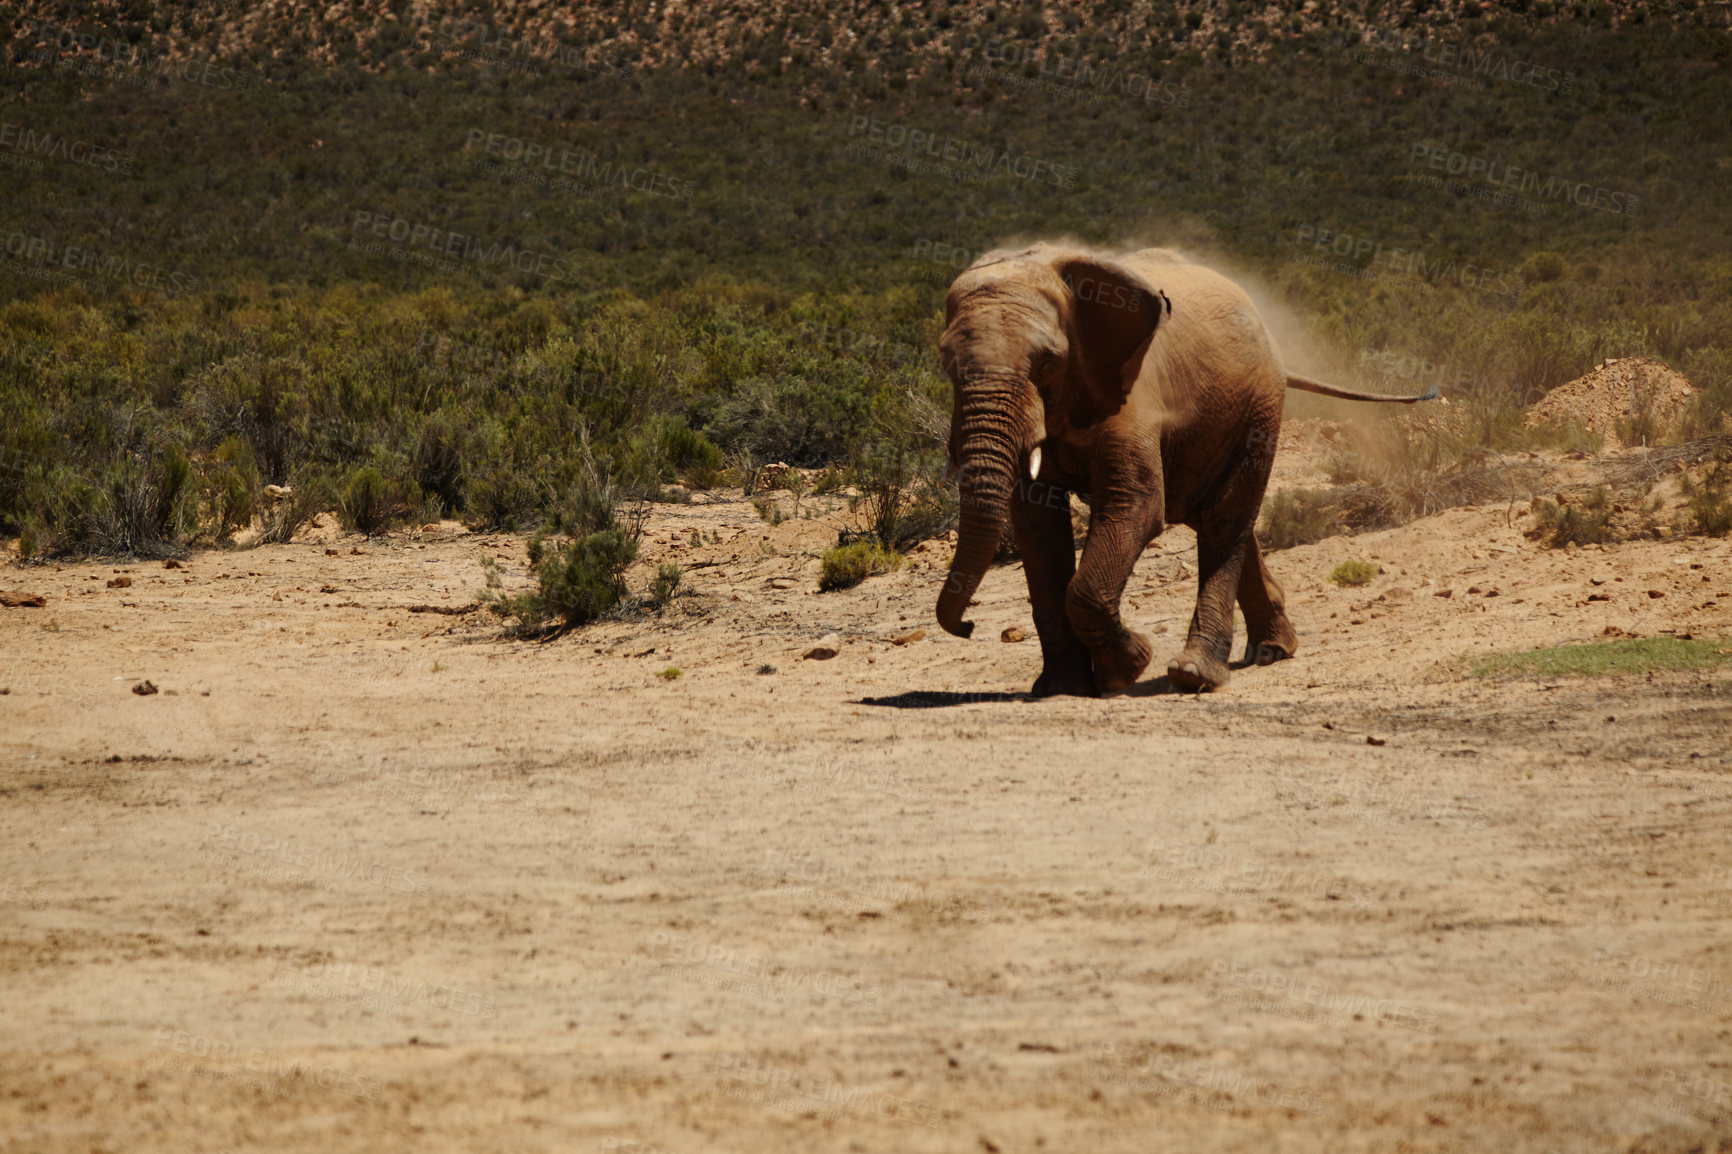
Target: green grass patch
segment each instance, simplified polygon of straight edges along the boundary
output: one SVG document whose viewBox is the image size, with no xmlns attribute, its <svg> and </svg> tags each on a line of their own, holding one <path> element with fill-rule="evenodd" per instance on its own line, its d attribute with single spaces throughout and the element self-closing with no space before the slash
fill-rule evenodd
<svg viewBox="0 0 1732 1154">
<path fill-rule="evenodd" d="M 1354 559 L 1342 562 L 1333 569 L 1328 579 L 1339 586 L 1362 586 L 1370 581 L 1381 572 L 1381 568 L 1368 562 Z"/>
<path fill-rule="evenodd" d="M 899 554 L 883 549 L 873 542 L 863 541 L 828 549 L 822 557 L 822 572 L 819 584 L 821 592 L 848 588 L 859 584 L 869 576 L 890 572 L 899 568 L 903 559 Z"/>
<path fill-rule="evenodd" d="M 1487 659 L 1472 670 L 1472 677 L 1534 676 L 1539 677 L 1589 676 L 1714 668 L 1732 663 L 1732 639 L 1686 639 L 1660 637 L 1648 639 L 1625 640 L 1553 647 L 1499 655 Z"/>
</svg>

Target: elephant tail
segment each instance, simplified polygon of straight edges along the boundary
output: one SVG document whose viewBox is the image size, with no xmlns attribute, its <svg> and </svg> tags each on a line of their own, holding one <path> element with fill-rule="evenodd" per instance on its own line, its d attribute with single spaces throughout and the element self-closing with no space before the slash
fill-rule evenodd
<svg viewBox="0 0 1732 1154">
<path fill-rule="evenodd" d="M 1408 404 L 1438 398 L 1438 390 L 1435 385 L 1425 393 L 1417 395 L 1393 395 L 1366 393 L 1332 386 L 1298 374 L 1288 373 L 1286 380 L 1287 387 L 1342 399 L 1372 402 L 1388 402 Z"/>
</svg>

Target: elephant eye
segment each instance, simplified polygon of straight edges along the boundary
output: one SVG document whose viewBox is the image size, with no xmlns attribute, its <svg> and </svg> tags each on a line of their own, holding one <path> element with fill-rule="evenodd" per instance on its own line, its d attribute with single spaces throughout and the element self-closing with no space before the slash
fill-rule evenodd
<svg viewBox="0 0 1732 1154">
<path fill-rule="evenodd" d="M 1057 367 L 1058 359 L 1054 354 L 1046 353 L 1041 356 L 1037 363 L 1037 374 L 1044 376 L 1048 375 Z"/>
</svg>

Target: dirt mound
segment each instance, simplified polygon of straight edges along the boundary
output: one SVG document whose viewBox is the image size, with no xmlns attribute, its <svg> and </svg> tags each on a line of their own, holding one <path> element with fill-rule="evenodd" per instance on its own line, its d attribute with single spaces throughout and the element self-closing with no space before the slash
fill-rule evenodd
<svg viewBox="0 0 1732 1154">
<path fill-rule="evenodd" d="M 1610 451 L 1651 440 L 1657 435 L 1676 427 L 1694 391 L 1687 380 L 1660 362 L 1641 357 L 1608 360 L 1588 374 L 1553 390 L 1529 410 L 1524 422 L 1529 428 L 1547 425 L 1561 429 L 1571 422 L 1601 436 L 1603 449 Z"/>
</svg>

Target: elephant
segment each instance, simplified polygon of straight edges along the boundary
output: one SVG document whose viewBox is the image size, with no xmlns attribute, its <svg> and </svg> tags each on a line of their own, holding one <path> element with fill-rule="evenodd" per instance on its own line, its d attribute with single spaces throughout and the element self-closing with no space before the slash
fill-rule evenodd
<svg viewBox="0 0 1732 1154">
<path fill-rule="evenodd" d="M 946 478 L 961 477 L 957 548 L 937 603 L 936 620 L 948 633 L 967 638 L 974 625 L 963 619 L 1009 520 L 1023 563 L 1044 665 L 1030 695 L 1118 696 L 1138 681 L 1154 654 L 1150 637 L 1127 628 L 1118 611 L 1123 589 L 1142 550 L 1171 523 L 1189 525 L 1197 534 L 1198 594 L 1184 649 L 1167 667 L 1170 684 L 1184 691 L 1213 691 L 1228 684 L 1235 600 L 1242 609 L 1248 633 L 1245 661 L 1262 666 L 1293 655 L 1298 644 L 1281 588 L 1269 571 L 1253 533 L 1276 448 L 1287 387 L 1355 400 L 1413 403 L 1437 394 L 1382 396 L 1342 389 L 1288 372 L 1249 297 L 1231 280 L 1168 249 L 1144 249 L 1117 256 L 1043 243 L 984 253 L 950 284 L 939 350 L 954 391 Z M 1070 521 L 1070 494 L 1085 498 L 1092 515 L 1079 562 Z"/>
</svg>

